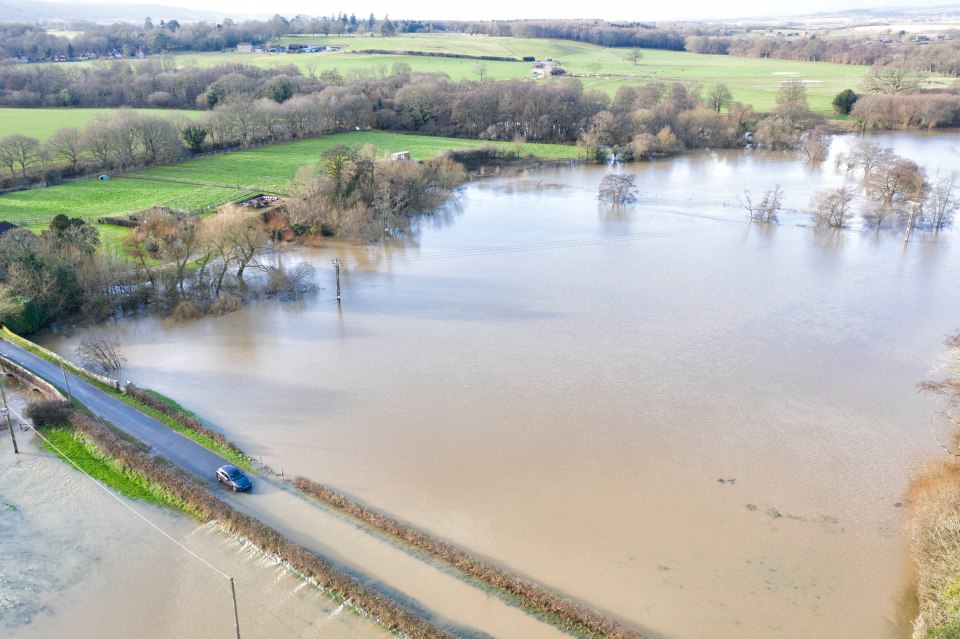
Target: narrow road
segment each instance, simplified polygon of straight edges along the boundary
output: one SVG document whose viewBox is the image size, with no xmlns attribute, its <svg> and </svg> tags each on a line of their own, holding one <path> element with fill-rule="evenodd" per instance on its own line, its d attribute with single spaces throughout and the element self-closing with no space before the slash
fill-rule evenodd
<svg viewBox="0 0 960 639">
<path fill-rule="evenodd" d="M 152 447 L 154 452 L 206 482 L 237 509 L 257 518 L 372 587 L 415 610 L 456 635 L 476 639 L 487 637 L 527 639 L 552 639 L 570 636 L 490 593 L 485 587 L 465 578 L 450 567 L 421 555 L 349 517 L 305 498 L 286 484 L 255 475 L 252 493 L 235 494 L 219 486 L 215 478 L 215 469 L 227 461 L 200 445 L 68 372 L 71 393 L 82 403 L 118 428 Z M 0 340 L 0 353 L 63 389 L 63 374 L 60 368 L 5 340 Z"/>
</svg>

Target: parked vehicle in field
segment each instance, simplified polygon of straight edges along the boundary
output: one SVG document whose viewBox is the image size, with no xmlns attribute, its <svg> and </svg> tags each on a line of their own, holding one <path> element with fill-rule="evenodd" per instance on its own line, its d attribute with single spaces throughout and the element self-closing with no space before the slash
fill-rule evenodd
<svg viewBox="0 0 960 639">
<path fill-rule="evenodd" d="M 233 491 L 248 491 L 252 486 L 252 482 L 243 471 L 235 466 L 227 464 L 217 469 L 216 473 L 218 482 L 225 484 L 231 487 Z"/>
</svg>

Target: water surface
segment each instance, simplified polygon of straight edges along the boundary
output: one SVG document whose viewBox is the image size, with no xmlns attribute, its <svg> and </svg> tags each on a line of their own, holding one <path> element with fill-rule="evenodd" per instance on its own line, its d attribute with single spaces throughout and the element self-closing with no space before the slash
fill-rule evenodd
<svg viewBox="0 0 960 639">
<path fill-rule="evenodd" d="M 92 329 L 117 336 L 130 363 L 122 376 L 167 394 L 193 409 L 276 470 L 310 476 L 619 618 L 655 637 L 765 637 L 866 636 L 891 639 L 909 634 L 909 565 L 903 531 L 902 491 L 917 465 L 940 451 L 928 431 L 935 408 L 914 389 L 960 320 L 955 284 L 960 258 L 952 233 L 916 235 L 904 249 L 901 230 L 817 230 L 803 213 L 785 213 L 776 226 L 749 225 L 735 199 L 745 188 L 758 195 L 779 182 L 788 210 L 807 208 L 814 190 L 859 182 L 828 163 L 813 168 L 792 155 L 719 152 L 611 169 L 636 174 L 641 200 L 618 210 L 599 205 L 594 194 L 607 168 L 568 168 L 473 183 L 446 213 L 424 223 L 411 241 L 386 247 L 331 246 L 288 251 L 283 259 L 313 262 L 321 291 L 299 303 L 259 303 L 227 316 L 178 324 L 152 318 L 129 319 Z M 957 166 L 959 136 L 879 135 L 879 140 L 929 167 Z M 332 258 L 345 260 L 342 308 L 334 300 Z M 47 337 L 45 344 L 69 355 L 83 333 Z M 834 153 L 849 147 L 851 139 L 837 139 Z"/>
</svg>

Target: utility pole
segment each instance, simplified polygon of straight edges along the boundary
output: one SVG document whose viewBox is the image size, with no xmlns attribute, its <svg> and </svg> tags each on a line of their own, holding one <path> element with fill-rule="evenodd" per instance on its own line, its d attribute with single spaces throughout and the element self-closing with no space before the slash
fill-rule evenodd
<svg viewBox="0 0 960 639">
<path fill-rule="evenodd" d="M 19 454 L 19 452 L 14 432 L 10 418 L 9 411 L 7 404 L 4 387 L 3 386 L 3 374 L 0 372 L 0 396 L 2 396 L 3 406 L 3 412 L 5 416 L 7 425 L 13 445 L 15 454 Z"/>
<path fill-rule="evenodd" d="M 240 631 L 239 627 L 238 614 L 236 594 L 234 581 L 233 576 L 229 578 L 230 583 L 231 591 L 233 599 L 233 605 L 235 621 L 236 635 L 236 639 L 241 639 Z"/>
<path fill-rule="evenodd" d="M 341 301 L 340 272 L 342 263 L 339 258 L 335 258 L 332 262 L 334 264 L 336 272 L 336 297 L 339 305 Z"/>
<path fill-rule="evenodd" d="M 67 376 L 62 360 L 59 361 L 64 380 L 66 386 L 66 390 L 68 394 L 68 397 L 71 407 L 73 406 L 72 394 L 71 393 L 68 376 Z"/>
<path fill-rule="evenodd" d="M 907 203 L 911 204 L 911 210 L 905 234 L 904 241 L 904 249 L 907 244 L 914 224 L 916 209 L 918 203 L 915 201 L 908 201 Z"/>
</svg>

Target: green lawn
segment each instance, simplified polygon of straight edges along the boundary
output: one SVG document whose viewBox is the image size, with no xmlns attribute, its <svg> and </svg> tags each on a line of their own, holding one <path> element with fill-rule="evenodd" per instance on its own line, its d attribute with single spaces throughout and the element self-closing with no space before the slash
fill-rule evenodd
<svg viewBox="0 0 960 639">
<path fill-rule="evenodd" d="M 0 108 L 0 138 L 13 133 L 18 133 L 44 141 L 58 129 L 70 126 L 81 128 L 99 115 L 115 113 L 120 109 L 74 108 Z M 201 112 L 157 109 L 136 109 L 140 113 L 147 113 L 165 116 L 171 116 L 182 113 L 188 117 L 197 117 Z"/>
<path fill-rule="evenodd" d="M 377 147 L 379 155 L 401 151 L 410 151 L 414 159 L 430 158 L 447 149 L 474 148 L 491 144 L 508 149 L 513 149 L 511 143 L 495 143 L 464 139 L 402 134 L 374 131 L 341 133 L 311 140 L 291 142 L 221 155 L 201 158 L 170 166 L 148 169 L 135 174 L 254 186 L 260 190 L 284 193 L 299 167 L 318 161 L 322 152 L 339 144 L 352 145 L 372 145 Z M 550 159 L 573 159 L 577 157 L 577 149 L 572 146 L 545 144 L 525 144 L 520 152 Z M 0 207 L 4 203 L 0 197 Z"/>
<path fill-rule="evenodd" d="M 581 77 L 586 88 L 600 90 L 613 95 L 622 84 L 641 85 L 652 81 L 698 83 L 706 87 L 719 83 L 727 84 L 736 100 L 751 104 L 758 110 L 767 111 L 775 107 L 775 97 L 781 82 L 792 77 L 807 82 L 809 103 L 815 111 L 826 114 L 832 111 L 830 103 L 835 95 L 845 88 L 857 88 L 867 71 L 867 67 L 826 63 L 744 58 L 644 49 L 644 57 L 637 66 L 625 59 L 627 50 L 562 40 L 423 34 L 389 38 L 362 36 L 289 36 L 283 42 L 346 46 L 341 52 L 306 54 L 250 54 L 234 53 L 182 54 L 177 58 L 204 66 L 228 62 L 238 62 L 263 66 L 294 64 L 306 73 L 335 69 L 346 75 L 353 69 L 389 70 L 395 61 L 407 62 L 414 71 L 447 73 L 452 79 L 478 79 L 477 60 L 378 54 L 374 55 L 355 53 L 364 49 L 433 51 L 514 57 L 533 56 L 539 60 L 550 56 L 562 61 L 569 72 Z M 483 61 L 486 76 L 493 79 L 526 78 L 532 76 L 530 63 Z M 597 75 L 591 75 L 594 61 L 600 65 Z"/>
<path fill-rule="evenodd" d="M 10 193 L 0 196 L 0 220 L 15 222 L 26 221 L 29 229 L 45 229 L 53 217 L 60 213 L 73 217 L 81 217 L 91 220 L 106 215 L 119 215 L 138 212 L 158 204 L 179 209 L 195 209 L 234 196 L 239 197 L 243 192 L 235 189 L 219 188 L 193 184 L 184 184 L 123 178 L 116 178 L 110 181 L 84 180 L 50 187 Z"/>
</svg>

